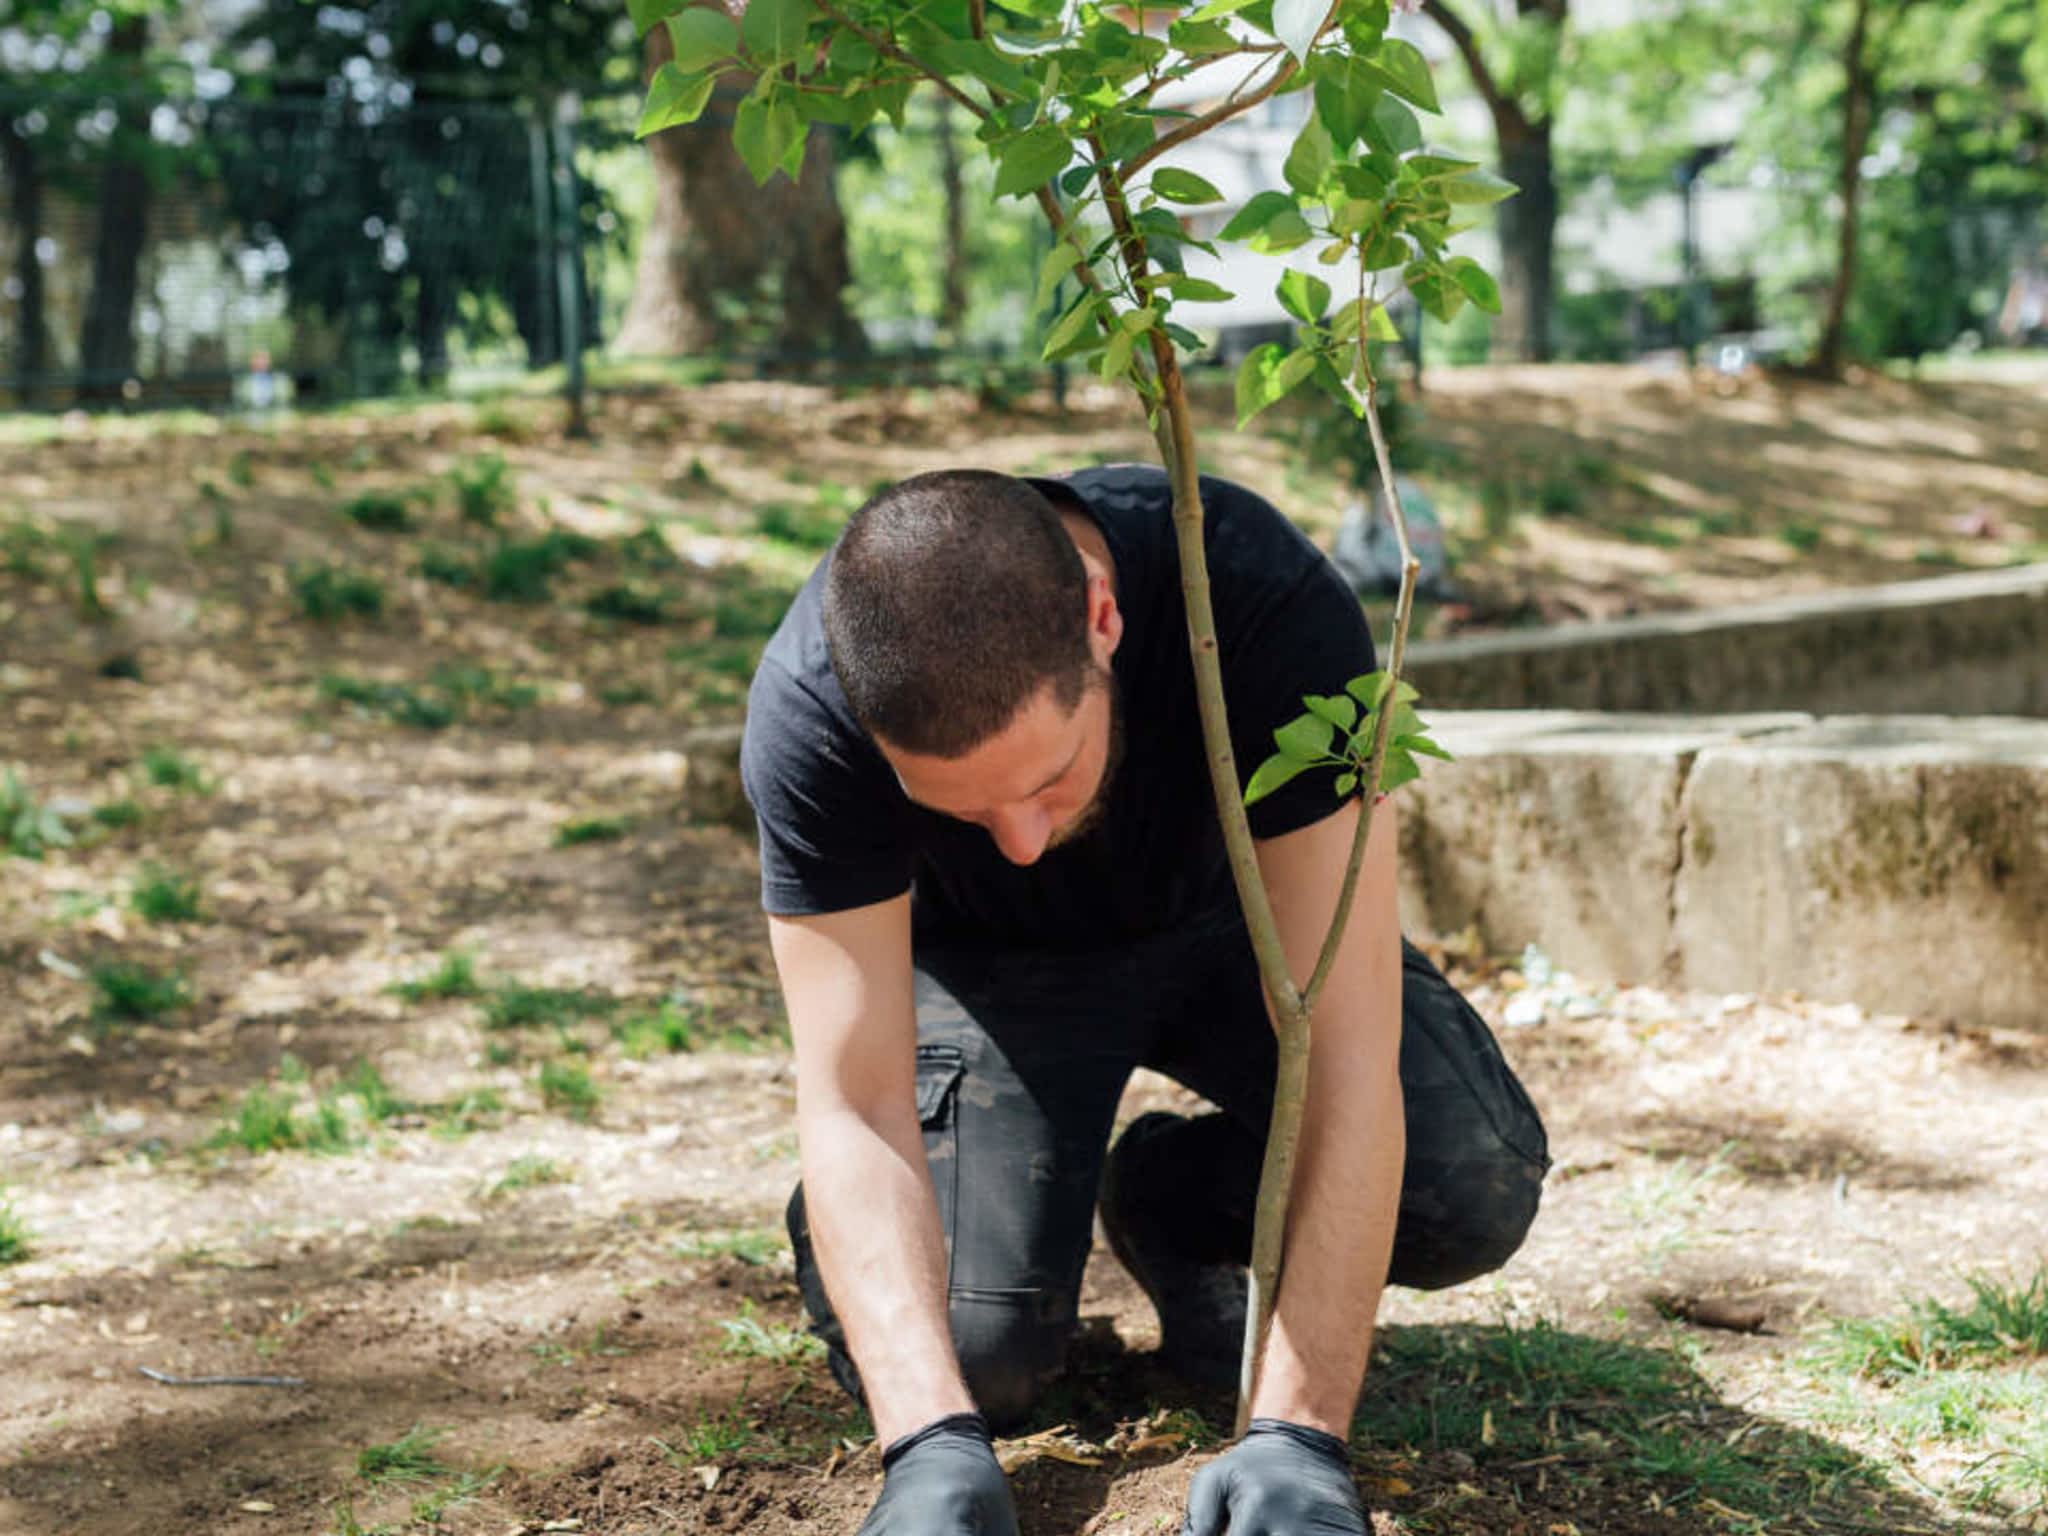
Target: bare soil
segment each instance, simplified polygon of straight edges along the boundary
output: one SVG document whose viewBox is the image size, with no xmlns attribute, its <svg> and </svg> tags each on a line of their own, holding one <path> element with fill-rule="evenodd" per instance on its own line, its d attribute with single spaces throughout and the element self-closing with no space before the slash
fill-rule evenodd
<svg viewBox="0 0 2048 1536">
<path fill-rule="evenodd" d="M 605 401 L 594 446 L 558 438 L 535 408 L 480 441 L 468 408 L 302 422 L 287 434 L 66 432 L 0 452 L 0 511 L 116 534 L 97 566 L 111 617 L 77 616 L 69 569 L 50 547 L 0 571 L 0 758 L 45 802 L 81 811 L 131 799 L 136 825 L 94 829 L 41 861 L 0 858 L 0 1173 L 35 1250 L 0 1273 L 0 1533 L 852 1531 L 875 1494 L 878 1460 L 862 1419 L 786 1331 L 801 1325 L 786 1255 L 746 1236 L 775 1231 L 794 1175 L 794 1095 L 754 898 L 754 855 L 733 830 L 680 814 L 678 733 L 739 699 L 730 651 L 754 640 L 811 556 L 754 539 L 748 509 L 829 477 L 860 490 L 872 480 L 970 456 L 1007 467 L 1145 455 L 1143 435 L 1079 401 L 1065 419 L 1043 408 L 980 416 L 963 397 L 835 396 L 785 384 Z M 1530 1243 L 1496 1277 L 1436 1296 L 1394 1292 L 1362 1423 L 1357 1466 L 1377 1532 L 1649 1536 L 1649 1533 L 2015 1531 L 2034 1517 L 1964 1509 L 1965 1454 L 1820 1427 L 1825 1389 L 1803 1353 L 1827 1320 L 1955 1297 L 1965 1273 L 2030 1274 L 2048 1258 L 2048 1042 L 1798 1000 L 1583 988 L 1553 977 L 1541 1023 L 1502 1022 L 1516 992 L 1538 987 L 1514 966 L 1455 949 L 1444 958 L 1494 1025 L 1547 1117 L 1558 1162 Z M 1924 571 L 1919 544 L 2008 559 L 2024 540 L 2048 538 L 2040 451 L 2048 410 L 1990 386 L 1815 394 L 1755 380 L 1727 398 L 1631 375 L 1597 398 L 1559 378 L 1504 376 L 1486 398 L 1446 383 L 1430 396 L 1431 431 L 1471 457 L 1595 453 L 1662 477 L 1666 500 L 1853 512 L 1871 540 L 1829 533 L 1812 561 L 1765 532 L 1648 546 L 1535 518 L 1473 570 L 1495 613 L 1512 613 L 1532 592 L 1589 613 Z M 1188 1483 L 1230 1405 L 1188 1393 L 1151 1364 L 1156 1330 L 1144 1300 L 1103 1249 L 1090 1264 L 1069 1390 L 1008 1447 L 1027 1536 L 1176 1529 Z M 421 540 L 477 548 L 485 536 L 435 505 L 414 535 L 378 534 L 335 512 L 355 492 L 408 487 L 483 446 L 512 461 L 532 532 L 538 496 L 560 523 L 606 538 L 658 521 L 679 564 L 632 567 L 608 551 L 559 577 L 556 600 L 529 608 L 440 587 L 414 574 Z M 1561 1393 L 1506 1378 L 1483 1425 L 1448 1421 L 1457 1363 L 1477 1380 L 1503 1329 L 1542 1329 L 1604 1360 L 1679 1362 L 1661 1409 L 1681 1451 L 1669 1465 L 1602 1435 L 1618 1400 L 1591 1372 Z M 554 1029 L 488 1030 L 475 1000 L 407 1002 L 387 990 L 467 948 L 486 977 L 588 990 L 619 1000 L 621 1015 L 669 999 L 697 1019 L 700 1048 L 641 1060 L 624 1055 L 602 1018 Z M 411 1108 L 336 1155 L 211 1144 L 225 1114 L 289 1056 L 317 1089 L 370 1060 Z M 321 676 L 345 673 L 422 685 L 435 665 L 482 665 L 540 687 L 530 707 L 476 705 L 468 719 L 434 732 L 333 702 Z M 370 1486 L 357 1456 L 427 1426 L 442 1463 L 493 1476 L 475 1498 L 412 1524 L 416 1500 L 440 1484 Z M 94 1016 L 93 966 L 118 959 L 178 969 L 193 999 L 159 1018 L 111 1022 Z M 317 625 L 299 615 L 291 561 L 342 561 L 383 575 L 380 617 Z M 125 899 L 145 862 L 200 877 L 207 920 L 153 925 Z M 1703 1490 L 1707 1450 L 1746 1457 L 1773 1487 L 1813 1481 L 1812 1497 L 1745 1511 Z M 576 601 L 615 580 L 659 585 L 667 622 L 640 626 L 586 614 Z M 549 1108 L 535 1072 L 546 1060 L 587 1064 L 603 1098 L 588 1121 Z M 170 746 L 211 781 L 208 794 L 152 786 L 141 770 L 150 746 Z M 1280 486 L 1283 443 L 1232 439 L 1220 466 Z M 168 1386 L 138 1369 L 296 1378 L 302 1386 Z M 489 1088 L 504 1107 L 453 1134 L 431 1108 Z M 558 847 L 569 818 L 617 817 L 624 836 Z M 1140 1078 L 1125 1112 L 1186 1101 L 1174 1086 Z M 563 1178 L 495 1188 L 518 1159 L 548 1159 Z M 1944 519 L 1981 507 L 1996 533 L 1947 533 Z M 766 604 L 767 620 L 719 612 L 735 593 Z M 1606 551 L 1554 580 L 1549 563 Z M 222 542 L 212 516 L 224 500 L 234 521 Z"/>
</svg>

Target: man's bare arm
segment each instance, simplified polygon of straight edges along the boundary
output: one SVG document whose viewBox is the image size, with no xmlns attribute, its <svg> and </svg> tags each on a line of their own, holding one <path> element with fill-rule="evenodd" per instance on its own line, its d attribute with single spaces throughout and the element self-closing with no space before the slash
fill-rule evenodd
<svg viewBox="0 0 2048 1536">
<path fill-rule="evenodd" d="M 770 938 L 788 1010 L 796 1057 L 798 1136 L 809 1228 L 825 1285 L 860 1373 L 877 1434 L 884 1445 L 947 1414 L 973 1410 L 949 1336 L 945 1250 L 916 1111 L 915 1038 L 908 895 L 861 909 L 815 917 L 770 918 Z"/>
<path fill-rule="evenodd" d="M 1401 957 L 1395 885 L 1396 817 L 1390 801 L 1377 807 L 1347 932 L 1315 1011 L 1306 1109 L 1298 1156 L 1275 1317 L 1252 1414 L 1306 1424 L 1345 1439 L 1370 1351 L 1374 1321 L 1389 1264 L 1405 1154 L 1405 1115 L 1398 1070 L 1401 1017 Z M 1319 823 L 1258 845 L 1261 870 L 1273 900 L 1290 969 L 1299 982 L 1310 974 L 1330 920 L 1359 813 L 1355 802 Z"/>
</svg>

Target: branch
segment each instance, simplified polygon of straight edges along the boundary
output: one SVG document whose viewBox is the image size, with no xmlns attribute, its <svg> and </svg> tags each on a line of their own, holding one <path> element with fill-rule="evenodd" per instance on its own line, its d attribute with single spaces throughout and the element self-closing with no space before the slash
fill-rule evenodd
<svg viewBox="0 0 2048 1536">
<path fill-rule="evenodd" d="M 1127 182 L 1140 170 L 1168 151 L 1266 100 L 1299 69 L 1297 61 L 1290 55 L 1263 88 L 1250 97 L 1240 99 L 1235 91 L 1222 104 L 1174 129 L 1128 159 L 1119 169 L 1120 179 Z"/>
<path fill-rule="evenodd" d="M 1530 125 L 1527 115 L 1520 106 L 1505 90 L 1487 65 L 1473 30 L 1441 0 L 1423 0 L 1423 12 L 1450 38 L 1495 120 L 1497 128 L 1507 125 L 1511 132 L 1526 133 Z"/>
<path fill-rule="evenodd" d="M 961 104 L 978 119 L 986 120 L 990 112 L 949 80 L 898 47 L 887 38 L 873 33 L 845 15 L 827 0 L 819 0 L 820 8 L 826 16 L 859 36 L 879 53 L 912 67 L 934 81 L 944 93 Z"/>
</svg>

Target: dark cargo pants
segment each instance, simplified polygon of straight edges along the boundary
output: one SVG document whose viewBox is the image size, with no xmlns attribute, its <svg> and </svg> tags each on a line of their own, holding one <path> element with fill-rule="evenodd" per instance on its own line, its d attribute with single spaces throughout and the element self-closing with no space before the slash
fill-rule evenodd
<svg viewBox="0 0 2048 1536">
<path fill-rule="evenodd" d="M 917 951 L 918 1113 L 949 1255 L 949 1318 L 960 1363 L 976 1402 L 998 1427 L 1017 1423 L 1061 1368 L 1092 1238 L 1092 1218 L 1116 1108 L 1129 1074 L 1140 1065 L 1157 1070 L 1210 1099 L 1219 1109 L 1176 1128 L 1172 1155 L 1147 1161 L 1173 1170 L 1140 1195 L 1189 1260 L 1248 1262 L 1256 1191 L 1277 1057 L 1248 940 L 1236 925 L 1082 954 L 923 945 Z M 1498 1268 L 1519 1246 L 1534 1216 L 1549 1158 L 1542 1122 L 1481 1018 L 1422 954 L 1404 943 L 1402 1078 L 1408 1147 L 1389 1280 L 1424 1290 L 1449 1286 Z M 789 1226 L 804 1303 L 840 1382 L 858 1396 L 858 1381 L 814 1260 L 800 1186 L 789 1204 Z"/>
</svg>

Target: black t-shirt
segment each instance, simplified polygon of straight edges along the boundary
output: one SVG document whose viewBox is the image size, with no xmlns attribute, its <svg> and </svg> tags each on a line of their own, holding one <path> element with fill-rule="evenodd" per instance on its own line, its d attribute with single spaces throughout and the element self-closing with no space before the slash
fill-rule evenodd
<svg viewBox="0 0 2048 1536">
<path fill-rule="evenodd" d="M 1124 631 L 1112 663 L 1124 715 L 1125 747 L 1103 817 L 1092 830 L 1023 867 L 1009 863 L 983 829 L 912 804 L 872 741 L 855 722 L 831 668 L 821 622 L 827 554 L 770 640 L 751 688 L 742 754 L 743 783 L 759 822 L 764 906 L 772 915 L 805 915 L 852 909 L 914 890 L 915 925 L 920 938 L 981 939 L 1022 946 L 1089 947 L 1146 937 L 1232 909 L 1235 902 L 1203 754 L 1167 477 L 1156 467 L 1117 464 L 1056 479 L 1026 478 L 1060 505 L 1077 501 L 1099 527 L 1113 560 Z M 1228 481 L 1204 476 L 1205 539 L 1235 757 L 1242 781 L 1274 751 L 1272 730 L 1301 712 L 1304 693 L 1334 694 L 1374 665 L 1371 636 L 1358 602 L 1324 556 L 1266 500 Z M 1250 810 L 1253 834 L 1268 838 L 1309 825 L 1338 809 L 1332 772 L 1304 774 Z"/>
</svg>

